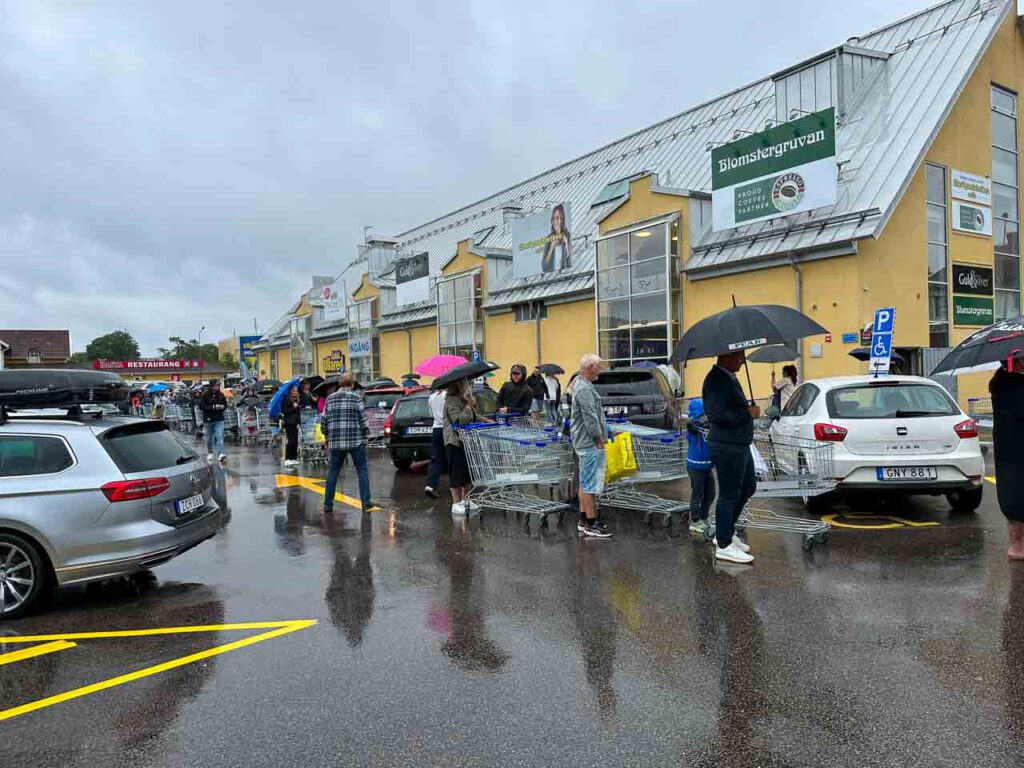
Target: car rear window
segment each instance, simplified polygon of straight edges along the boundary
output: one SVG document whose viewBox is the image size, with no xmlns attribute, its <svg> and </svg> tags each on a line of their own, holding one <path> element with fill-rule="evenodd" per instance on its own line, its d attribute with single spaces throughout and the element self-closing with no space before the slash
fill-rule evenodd
<svg viewBox="0 0 1024 768">
<path fill-rule="evenodd" d="M 394 416 L 394 421 L 412 421 L 422 419 L 433 419 L 429 406 L 429 397 L 420 397 L 408 398 L 400 401 L 395 409 Z"/>
<path fill-rule="evenodd" d="M 884 384 L 867 384 L 837 388 L 828 392 L 826 402 L 830 417 L 840 419 L 868 419 L 907 418 L 957 415 L 959 411 L 955 403 L 945 390 L 937 386 L 899 382 Z"/>
<path fill-rule="evenodd" d="M 128 425 L 111 429 L 102 435 L 101 441 L 108 453 L 120 469 L 127 474 L 166 469 L 197 459 L 197 454 L 189 447 L 181 441 L 160 422 L 148 422 Z"/>
<path fill-rule="evenodd" d="M 381 408 L 391 409 L 395 402 L 405 396 L 401 393 L 371 392 L 364 393 L 364 407 Z"/>
<path fill-rule="evenodd" d="M 653 375 L 649 372 L 631 371 L 613 372 L 602 372 L 594 386 L 601 397 L 632 396 L 643 396 L 659 394 Z"/>
</svg>

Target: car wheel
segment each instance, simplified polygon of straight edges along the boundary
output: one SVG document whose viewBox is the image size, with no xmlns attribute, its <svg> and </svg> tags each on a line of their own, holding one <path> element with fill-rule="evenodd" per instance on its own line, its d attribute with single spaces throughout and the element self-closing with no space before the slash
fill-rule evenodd
<svg viewBox="0 0 1024 768">
<path fill-rule="evenodd" d="M 820 494 L 821 495 L 807 496 L 802 498 L 806 510 L 809 514 L 820 517 L 828 512 L 834 496 L 830 493 Z"/>
<path fill-rule="evenodd" d="M 962 513 L 971 513 L 976 511 L 980 505 L 983 497 L 983 488 L 978 488 L 954 492 L 946 495 L 947 500 L 955 512 Z"/>
<path fill-rule="evenodd" d="M 412 463 L 412 459 L 402 459 L 394 458 L 393 461 L 394 466 L 398 469 L 402 471 L 406 471 L 410 469 Z"/>
<path fill-rule="evenodd" d="M 5 620 L 16 618 L 30 612 L 35 608 L 46 591 L 49 578 L 47 566 L 36 545 L 18 535 L 10 533 L 0 533 L 0 619 Z"/>
</svg>

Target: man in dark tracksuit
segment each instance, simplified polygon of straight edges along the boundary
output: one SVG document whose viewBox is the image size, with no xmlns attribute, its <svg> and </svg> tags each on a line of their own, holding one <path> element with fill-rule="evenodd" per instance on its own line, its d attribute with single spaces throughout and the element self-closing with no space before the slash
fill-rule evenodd
<svg viewBox="0 0 1024 768">
<path fill-rule="evenodd" d="M 753 441 L 753 422 L 750 408 L 736 374 L 745 362 L 745 353 L 741 350 L 725 355 L 721 355 L 705 379 L 702 394 L 709 425 L 708 441 L 718 480 L 719 492 L 716 508 L 716 559 L 739 563 L 748 563 L 753 561 L 749 548 L 735 533 L 736 521 L 757 487 L 751 445 Z"/>
</svg>

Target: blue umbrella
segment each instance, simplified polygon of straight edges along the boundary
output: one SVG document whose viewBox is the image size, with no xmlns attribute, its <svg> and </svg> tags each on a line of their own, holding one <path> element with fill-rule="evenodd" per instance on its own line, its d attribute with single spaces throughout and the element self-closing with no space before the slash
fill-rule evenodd
<svg viewBox="0 0 1024 768">
<path fill-rule="evenodd" d="M 149 393 L 153 393 L 167 390 L 170 388 L 167 384 L 161 383 L 154 383 L 146 386 L 146 391 Z"/>
<path fill-rule="evenodd" d="M 272 421 L 279 418 L 284 397 L 288 394 L 292 387 L 296 386 L 302 381 L 302 377 L 296 377 L 283 384 L 274 394 L 269 405 L 269 415 Z"/>
<path fill-rule="evenodd" d="M 634 364 L 634 368 L 654 368 L 658 367 L 658 364 L 652 361 L 647 360 L 643 360 Z"/>
</svg>

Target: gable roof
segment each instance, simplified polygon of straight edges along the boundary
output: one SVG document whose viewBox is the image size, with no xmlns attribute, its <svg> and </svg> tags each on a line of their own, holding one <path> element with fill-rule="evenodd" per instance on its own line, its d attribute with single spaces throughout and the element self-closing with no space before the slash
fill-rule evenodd
<svg viewBox="0 0 1024 768">
<path fill-rule="evenodd" d="M 0 341 L 4 342 L 9 348 L 6 352 L 7 357 L 21 359 L 26 358 L 30 349 L 38 349 L 42 359 L 58 360 L 67 360 L 70 356 L 70 335 L 68 330 L 0 330 Z"/>
<path fill-rule="evenodd" d="M 866 97 L 849 105 L 837 132 L 837 161 L 842 163 L 838 202 L 834 206 L 771 222 L 763 222 L 719 233 L 703 232 L 694 246 L 686 268 L 694 276 L 724 267 L 740 268 L 771 257 L 809 249 L 825 249 L 824 254 L 849 252 L 852 239 L 878 236 L 934 136 L 1011 5 L 1010 0 L 950 0 L 868 34 L 855 41 L 858 48 L 888 55 L 883 74 L 865 89 Z M 597 222 L 622 201 L 594 204 L 605 185 L 648 172 L 657 173 L 660 184 L 681 190 L 710 191 L 710 164 L 707 144 L 731 140 L 737 130 L 757 132 L 775 115 L 774 80 L 770 76 L 719 97 L 398 235 L 400 252 L 430 252 L 431 274 L 437 274 L 455 255 L 457 243 L 490 226 L 495 228 L 485 239 L 489 248 L 510 248 L 511 242 L 502 211 L 505 206 L 519 206 L 525 214 L 555 199 L 571 203 L 575 265 L 553 280 L 551 275 L 516 280 L 509 275 L 492 288 L 485 307 L 592 290 Z"/>
</svg>

